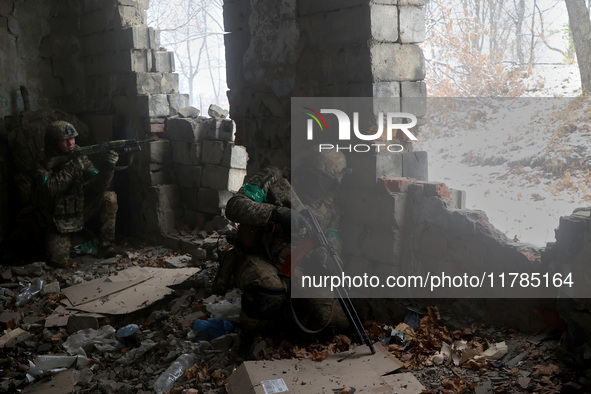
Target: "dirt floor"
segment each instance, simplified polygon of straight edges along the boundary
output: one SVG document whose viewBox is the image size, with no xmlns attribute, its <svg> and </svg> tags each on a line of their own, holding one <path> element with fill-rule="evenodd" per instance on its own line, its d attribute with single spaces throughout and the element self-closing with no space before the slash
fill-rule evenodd
<svg viewBox="0 0 591 394">
<path fill-rule="evenodd" d="M 320 337 L 299 334 L 289 330 L 258 338 L 247 344 L 240 337 L 240 325 L 235 322 L 232 332 L 215 338 L 211 331 L 193 331 L 195 320 L 216 316 L 236 320 L 236 292 L 228 295 L 229 300 L 212 295 L 211 285 L 218 266 L 220 241 L 211 239 L 202 241 L 202 249 L 194 256 L 184 255 L 163 247 L 131 242 L 123 245 L 125 252 L 111 259 L 98 259 L 88 255 L 74 257 L 68 269 L 54 269 L 41 262 L 0 267 L 1 284 L 0 309 L 0 392 L 53 392 L 44 385 L 53 385 L 56 393 L 152 393 L 159 377 L 183 354 L 190 354 L 192 358 L 181 377 L 172 383 L 171 393 L 225 393 L 226 378 L 246 359 L 312 358 L 320 364 L 332 352 L 347 349 L 357 338 L 350 332 L 327 332 Z M 424 385 L 427 393 L 509 393 L 513 392 L 550 393 L 591 391 L 591 376 L 569 368 L 560 359 L 560 331 L 549 328 L 535 334 L 524 334 L 512 329 L 482 324 L 458 313 L 454 315 L 426 302 L 415 305 L 406 300 L 405 307 L 411 307 L 404 321 L 366 321 L 365 326 L 371 338 L 380 342 L 405 365 L 395 373 L 410 372 Z M 123 315 L 88 316 L 77 313 L 56 327 L 45 327 L 55 309 L 67 301 L 63 290 L 96 279 L 120 274 L 133 267 L 148 268 L 197 268 L 201 270 L 175 286 L 172 293 L 150 304 L 142 305 Z M 79 343 L 93 363 L 84 365 L 84 357 L 61 372 L 43 370 L 33 365 L 38 355 L 65 354 L 78 333 L 100 332 L 104 334 Z M 43 290 L 25 301 L 18 295 L 28 283 L 39 284 L 36 278 L 43 279 Z M 136 324 L 139 331 L 128 337 L 117 338 L 115 331 L 130 324 Z"/>
</svg>

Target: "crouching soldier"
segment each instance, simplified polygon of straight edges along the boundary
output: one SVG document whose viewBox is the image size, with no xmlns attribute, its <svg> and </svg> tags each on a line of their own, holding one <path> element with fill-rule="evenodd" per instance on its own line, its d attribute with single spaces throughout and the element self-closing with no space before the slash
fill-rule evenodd
<svg viewBox="0 0 591 394">
<path fill-rule="evenodd" d="M 92 219 L 98 219 L 99 252 L 105 257 L 114 254 L 115 225 L 118 206 L 116 192 L 108 191 L 114 172 L 115 165 L 118 160 L 118 154 L 113 151 L 106 152 L 103 158 L 105 165 L 100 172 L 86 156 L 74 156 L 73 151 L 76 146 L 75 139 L 78 133 L 72 124 L 64 121 L 57 121 L 52 123 L 46 131 L 44 154 L 37 164 L 35 202 L 45 226 L 45 249 L 49 264 L 55 267 L 65 267 L 69 259 L 72 234 L 82 230 L 87 222 Z"/>
<path fill-rule="evenodd" d="M 217 278 L 233 274 L 233 284 L 242 291 L 242 302 L 241 323 L 246 331 L 261 333 L 267 330 L 274 331 L 279 325 L 283 328 L 298 325 L 304 332 L 315 333 L 329 327 L 345 328 L 348 323 L 339 303 L 332 299 L 290 299 L 290 278 L 280 274 L 292 250 L 291 244 L 297 245 L 306 235 L 309 224 L 298 212 L 302 209 L 308 209 L 315 214 L 324 229 L 338 229 L 340 217 L 335 199 L 338 185 L 347 169 L 344 155 L 340 152 L 314 153 L 297 172 L 298 179 L 306 179 L 306 184 L 293 195 L 288 172 L 272 167 L 265 168 L 246 181 L 238 193 L 226 205 L 226 217 L 239 224 L 231 268 L 223 261 Z M 339 245 L 335 244 L 334 249 L 339 250 Z"/>
</svg>

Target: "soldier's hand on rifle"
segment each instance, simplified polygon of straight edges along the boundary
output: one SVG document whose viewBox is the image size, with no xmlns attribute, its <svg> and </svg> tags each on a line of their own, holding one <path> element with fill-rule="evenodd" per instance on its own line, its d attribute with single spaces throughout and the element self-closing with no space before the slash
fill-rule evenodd
<svg viewBox="0 0 591 394">
<path fill-rule="evenodd" d="M 306 220 L 297 212 L 290 209 L 286 207 L 279 207 L 275 212 L 275 220 L 277 224 L 281 226 L 284 231 L 293 231 L 297 233 L 301 233 L 305 231 L 307 224 Z"/>
<path fill-rule="evenodd" d="M 118 153 L 112 150 L 108 150 L 110 151 L 105 152 L 103 158 L 110 168 L 115 168 L 117 162 L 119 158 L 119 157 Z"/>
</svg>

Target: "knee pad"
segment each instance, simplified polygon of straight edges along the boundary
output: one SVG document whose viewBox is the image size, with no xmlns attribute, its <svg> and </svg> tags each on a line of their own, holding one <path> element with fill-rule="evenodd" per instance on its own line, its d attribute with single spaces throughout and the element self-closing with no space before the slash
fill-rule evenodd
<svg viewBox="0 0 591 394">
<path fill-rule="evenodd" d="M 116 193 L 112 191 L 108 191 L 110 192 L 104 192 L 102 200 L 105 214 L 106 213 L 113 214 L 117 212 L 118 208 L 117 197 Z"/>
</svg>

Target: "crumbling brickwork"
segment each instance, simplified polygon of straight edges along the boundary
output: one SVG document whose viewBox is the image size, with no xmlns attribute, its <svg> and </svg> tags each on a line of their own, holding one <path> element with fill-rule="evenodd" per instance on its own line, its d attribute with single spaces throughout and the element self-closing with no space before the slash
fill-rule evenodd
<svg viewBox="0 0 591 394">
<path fill-rule="evenodd" d="M 245 147 L 234 145 L 235 127 L 233 121 L 210 111 L 216 117 L 190 117 L 174 116 L 167 119 L 165 131 L 157 141 L 146 143 L 136 174 L 142 185 L 136 192 L 141 209 L 137 210 L 139 217 L 138 221 L 147 225 L 145 235 L 161 236 L 171 233 L 179 226 L 191 229 L 200 228 L 216 215 L 223 214 L 226 203 L 241 186 L 245 175 L 248 157 Z"/>
</svg>

